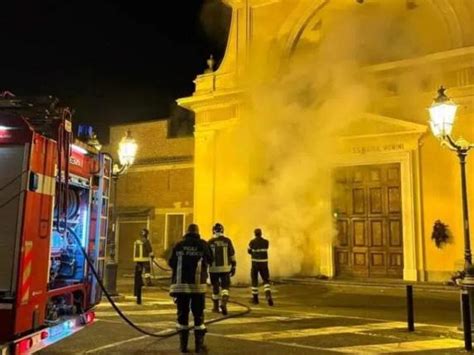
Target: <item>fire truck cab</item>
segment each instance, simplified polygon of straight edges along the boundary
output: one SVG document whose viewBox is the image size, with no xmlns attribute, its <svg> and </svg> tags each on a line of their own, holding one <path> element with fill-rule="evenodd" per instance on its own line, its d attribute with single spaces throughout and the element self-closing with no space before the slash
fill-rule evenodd
<svg viewBox="0 0 474 355">
<path fill-rule="evenodd" d="M 88 265 L 82 250 L 83 248 L 100 276 L 104 273 L 107 238 L 110 179 L 112 167 L 112 159 L 86 143 L 71 137 L 71 111 L 58 105 L 58 100 L 52 97 L 26 99 L 13 97 L 10 93 L 0 96 L 0 354 L 27 354 L 35 352 L 76 332 L 94 321 L 93 307 L 101 301 L 101 290 Z"/>
</svg>

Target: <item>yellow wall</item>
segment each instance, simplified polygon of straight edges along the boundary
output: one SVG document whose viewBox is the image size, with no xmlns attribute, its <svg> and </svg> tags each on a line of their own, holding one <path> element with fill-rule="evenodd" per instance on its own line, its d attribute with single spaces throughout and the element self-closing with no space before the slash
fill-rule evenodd
<svg viewBox="0 0 474 355">
<path fill-rule="evenodd" d="M 368 112 L 401 120 L 392 129 L 405 130 L 403 121 L 427 125 L 427 109 L 440 83 L 448 86 L 448 93 L 460 106 L 456 133 L 474 141 L 474 68 L 473 64 L 474 2 L 449 0 L 442 3 L 420 0 L 416 9 L 407 9 L 403 1 L 375 1 L 361 5 L 351 0 L 304 0 L 250 1 L 226 0 L 234 11 L 226 54 L 221 66 L 216 72 L 197 76 L 195 94 L 177 103 L 196 112 L 195 175 L 195 219 L 206 230 L 218 220 L 228 226 L 227 230 L 242 250 L 259 220 L 273 220 L 268 215 L 281 213 L 281 226 L 287 235 L 274 235 L 272 257 L 292 262 L 272 270 L 280 274 L 300 272 L 302 267 L 290 267 L 311 255 L 314 265 L 307 272 L 332 275 L 331 256 L 330 204 L 327 200 L 327 179 L 317 172 L 329 169 L 329 161 L 338 159 L 331 147 L 340 132 Z M 441 146 L 429 133 L 410 141 L 409 156 L 412 192 L 409 197 L 413 206 L 413 228 L 406 237 L 413 241 L 413 272 L 407 273 L 406 279 L 445 281 L 463 259 L 463 246 L 459 170 L 456 155 Z M 449 244 L 438 250 L 431 240 L 432 225 L 438 218 L 449 225 L 453 236 Z M 474 196 L 474 158 L 468 157 L 468 179 L 470 196 Z M 270 180 L 274 187 L 261 189 L 259 183 Z M 275 245 L 285 250 L 298 249 L 286 254 L 275 251 Z M 310 237 L 291 236 L 291 230 Z M 293 201 L 281 191 L 295 194 Z M 470 197 L 471 216 L 474 200 Z M 385 121 L 385 131 L 391 125 Z M 287 150 L 282 141 L 288 140 Z M 304 223 L 309 220 L 318 226 Z"/>
</svg>

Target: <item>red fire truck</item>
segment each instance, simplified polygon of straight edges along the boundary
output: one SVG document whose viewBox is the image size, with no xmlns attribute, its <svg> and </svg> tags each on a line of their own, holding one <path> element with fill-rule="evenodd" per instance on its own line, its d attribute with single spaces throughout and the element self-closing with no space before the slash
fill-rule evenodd
<svg viewBox="0 0 474 355">
<path fill-rule="evenodd" d="M 0 354 L 30 354 L 71 335 L 94 321 L 93 307 L 101 301 L 101 291 L 85 257 L 85 252 L 99 274 L 103 276 L 107 238 L 108 216 L 108 203 L 112 160 L 87 143 L 71 138 L 71 111 L 59 105 L 57 99 L 50 97 L 25 99 L 6 93 L 0 97 Z"/>
</svg>

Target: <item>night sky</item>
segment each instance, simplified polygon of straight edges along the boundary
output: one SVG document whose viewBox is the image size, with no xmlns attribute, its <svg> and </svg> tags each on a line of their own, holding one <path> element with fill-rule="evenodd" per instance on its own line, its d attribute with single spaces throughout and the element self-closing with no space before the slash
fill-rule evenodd
<svg viewBox="0 0 474 355">
<path fill-rule="evenodd" d="M 206 68 L 205 62 L 211 52 L 219 61 L 224 51 L 230 12 L 217 0 L 123 1 L 119 0 L 15 0 L 2 3 L 0 10 L 0 19 L 2 26 L 0 70 L 0 91 L 9 90 L 18 95 L 53 95 L 59 97 L 61 101 L 75 109 L 75 121 L 93 124 L 101 136 L 106 139 L 108 124 L 148 120 L 166 117 L 176 111 L 173 107 L 175 98 L 191 95 L 193 88 L 192 80 Z"/>
</svg>

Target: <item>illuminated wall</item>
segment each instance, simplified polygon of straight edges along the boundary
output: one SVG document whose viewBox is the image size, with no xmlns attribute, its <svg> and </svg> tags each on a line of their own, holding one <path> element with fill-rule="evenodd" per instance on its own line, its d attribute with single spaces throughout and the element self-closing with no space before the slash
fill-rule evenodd
<svg viewBox="0 0 474 355">
<path fill-rule="evenodd" d="M 197 76 L 195 95 L 177 101 L 196 113 L 194 206 L 196 222 L 207 231 L 216 220 L 222 222 L 238 245 L 238 257 L 241 262 L 239 277 L 247 277 L 248 259 L 244 251 L 254 227 L 262 226 L 271 240 L 271 269 L 275 275 L 314 274 L 335 275 L 334 241 L 336 232 L 332 215 L 332 171 L 335 167 L 395 163 L 401 166 L 403 245 L 403 278 L 407 280 L 445 281 L 453 271 L 462 268 L 463 244 L 459 172 L 456 156 L 440 146 L 427 129 L 427 108 L 441 83 L 449 88 L 448 94 L 460 105 L 456 134 L 474 141 L 474 24 L 474 2 L 450 0 L 387 1 L 373 0 L 360 4 L 352 0 L 250 0 L 246 1 L 226 0 L 226 4 L 232 8 L 233 16 L 225 58 L 216 72 Z M 449 225 L 452 235 L 448 244 L 438 249 L 431 239 L 432 225 L 437 218 Z M 474 165 L 470 156 L 468 167 L 470 196 L 474 196 Z M 470 198 L 471 212 L 474 199 Z"/>
<path fill-rule="evenodd" d="M 193 221 L 193 186 L 194 172 L 193 165 L 194 141 L 193 137 L 179 138 L 168 138 L 168 120 L 157 120 L 145 122 L 112 126 L 110 130 L 110 144 L 104 149 L 114 155 L 118 148 L 118 144 L 126 131 L 130 130 L 138 146 L 137 156 L 134 164 L 127 172 L 118 179 L 116 200 L 112 197 L 112 203 L 117 202 L 117 213 L 119 220 L 119 228 L 117 236 L 119 266 L 123 268 L 133 268 L 132 252 L 133 244 L 139 234 L 140 229 L 146 227 L 150 230 L 150 236 L 156 256 L 159 256 L 174 243 L 176 238 L 182 238 L 183 230 L 174 231 L 169 224 L 179 216 L 183 221 L 182 230 Z M 178 235 L 170 236 L 171 232 Z"/>
</svg>

